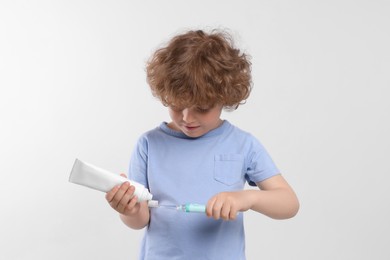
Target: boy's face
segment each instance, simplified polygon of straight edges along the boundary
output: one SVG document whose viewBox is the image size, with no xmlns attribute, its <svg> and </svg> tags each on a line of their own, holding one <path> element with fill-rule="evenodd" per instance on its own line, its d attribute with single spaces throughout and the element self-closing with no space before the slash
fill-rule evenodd
<svg viewBox="0 0 390 260">
<path fill-rule="evenodd" d="M 221 105 L 216 105 L 210 108 L 193 106 L 189 108 L 177 108 L 173 106 L 169 106 L 169 113 L 172 120 L 168 125 L 171 129 L 183 132 L 186 135 L 190 137 L 199 137 L 216 128 L 223 122 L 220 118 L 223 106 Z"/>
</svg>

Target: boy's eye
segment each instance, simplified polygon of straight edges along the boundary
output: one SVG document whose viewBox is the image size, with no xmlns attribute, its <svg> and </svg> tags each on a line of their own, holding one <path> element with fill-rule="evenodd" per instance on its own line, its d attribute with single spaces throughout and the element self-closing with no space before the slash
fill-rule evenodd
<svg viewBox="0 0 390 260">
<path fill-rule="evenodd" d="M 203 113 L 207 113 L 210 109 L 211 108 L 206 108 L 198 107 L 196 108 L 198 112 Z"/>
</svg>

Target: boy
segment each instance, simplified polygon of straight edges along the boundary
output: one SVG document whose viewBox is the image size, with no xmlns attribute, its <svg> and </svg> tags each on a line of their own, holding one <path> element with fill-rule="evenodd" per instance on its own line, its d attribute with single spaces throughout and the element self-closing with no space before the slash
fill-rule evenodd
<svg viewBox="0 0 390 260">
<path fill-rule="evenodd" d="M 229 34 L 215 30 L 209 33 L 199 30 L 186 32 L 175 37 L 164 47 L 157 50 L 147 64 L 147 79 L 153 93 L 167 108 L 172 122 L 165 123 L 141 136 L 132 155 L 129 170 L 129 178 L 145 185 L 160 204 L 175 205 L 194 203 L 206 205 L 206 215 L 185 213 L 163 208 L 149 209 L 146 202 L 137 203 L 137 198 L 133 197 L 134 187 L 127 183 L 112 189 L 106 196 L 108 203 L 119 213 L 122 220 L 129 228 L 138 229 L 147 227 L 142 243 L 140 259 L 213 259 L 236 260 L 245 259 L 245 244 L 242 211 L 253 210 L 275 219 L 284 219 L 292 217 L 298 212 L 299 204 L 295 193 L 281 175 L 265 149 L 255 137 L 220 118 L 222 109 L 234 110 L 249 97 L 252 84 L 249 57 L 235 48 Z M 243 190 L 246 181 L 253 186 L 257 185 L 260 190 Z"/>
</svg>

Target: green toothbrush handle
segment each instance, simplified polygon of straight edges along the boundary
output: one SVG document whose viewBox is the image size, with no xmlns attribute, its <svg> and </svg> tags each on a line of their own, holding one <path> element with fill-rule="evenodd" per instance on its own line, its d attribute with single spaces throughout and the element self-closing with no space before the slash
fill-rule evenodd
<svg viewBox="0 0 390 260">
<path fill-rule="evenodd" d="M 206 212 L 206 207 L 207 206 L 198 204 L 194 204 L 188 203 L 190 204 L 185 204 L 185 212 L 189 212 L 204 213 Z"/>
</svg>

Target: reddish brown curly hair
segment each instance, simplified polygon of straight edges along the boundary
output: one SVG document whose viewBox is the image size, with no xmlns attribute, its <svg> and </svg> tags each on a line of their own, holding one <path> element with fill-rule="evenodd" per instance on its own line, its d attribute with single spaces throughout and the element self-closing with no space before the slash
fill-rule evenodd
<svg viewBox="0 0 390 260">
<path fill-rule="evenodd" d="M 152 55 L 146 66 L 147 80 L 153 95 L 159 99 L 166 106 L 173 106 L 183 108 L 195 106 L 206 107 L 214 106 L 216 104 L 222 104 L 225 109 L 236 109 L 238 105 L 244 103 L 249 96 L 252 86 L 250 57 L 234 47 L 232 37 L 224 31 L 212 30 L 209 34 L 201 30 L 191 31 L 175 36 L 171 39 L 166 46 L 159 49 Z"/>
</svg>

